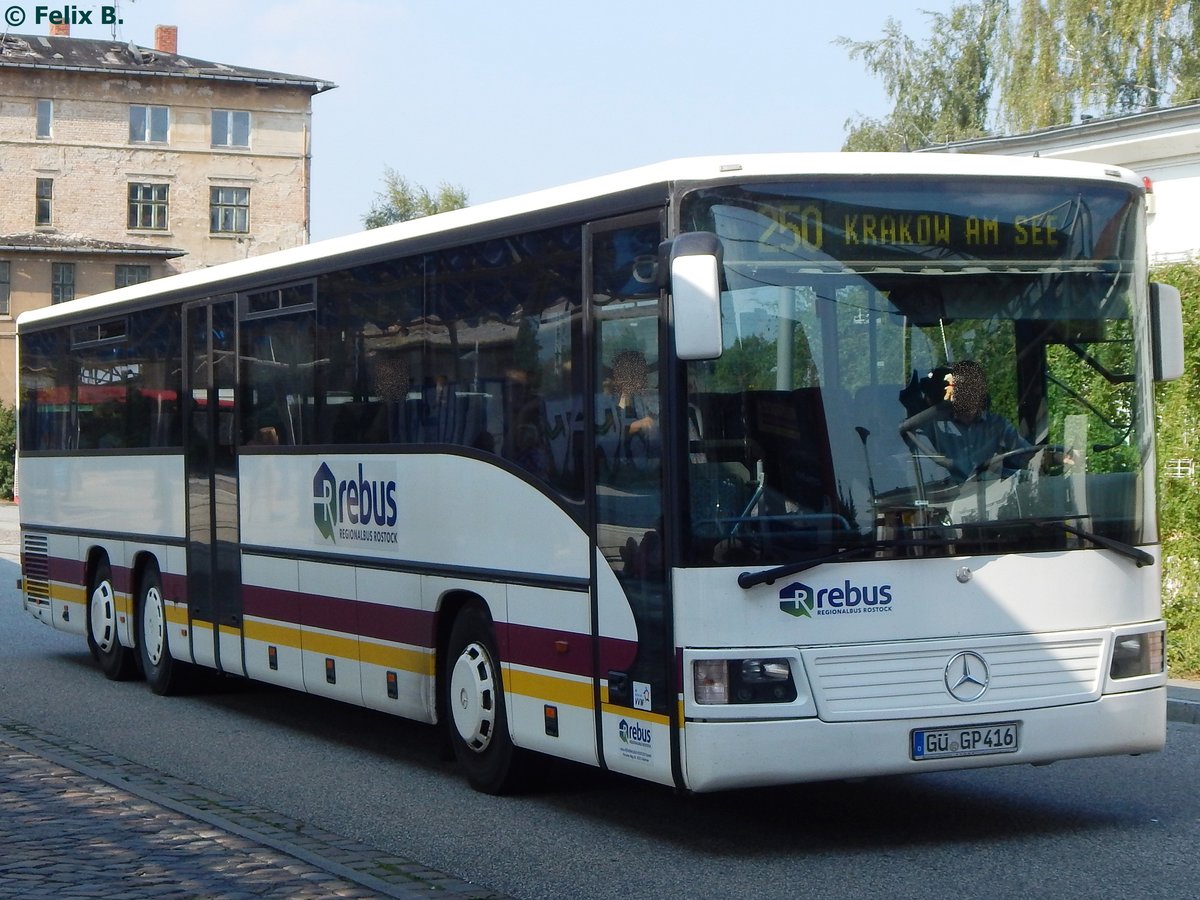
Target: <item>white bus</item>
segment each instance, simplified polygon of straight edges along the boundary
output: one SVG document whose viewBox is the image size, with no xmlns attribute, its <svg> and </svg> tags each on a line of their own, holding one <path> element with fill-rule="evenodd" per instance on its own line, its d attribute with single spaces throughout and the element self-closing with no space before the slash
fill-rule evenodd
<svg viewBox="0 0 1200 900">
<path fill-rule="evenodd" d="M 84 638 L 108 678 L 144 677 L 156 693 L 174 693 L 199 666 L 444 725 L 469 782 L 487 793 L 514 790 L 544 753 L 692 791 L 1157 751 L 1165 738 L 1164 624 L 1160 612 L 1152 388 L 1183 368 L 1178 292 L 1148 283 L 1142 180 L 1099 165 L 973 156 L 833 154 L 682 160 L 138 285 L 23 315 L 18 322 L 23 605 L 41 621 Z"/>
</svg>

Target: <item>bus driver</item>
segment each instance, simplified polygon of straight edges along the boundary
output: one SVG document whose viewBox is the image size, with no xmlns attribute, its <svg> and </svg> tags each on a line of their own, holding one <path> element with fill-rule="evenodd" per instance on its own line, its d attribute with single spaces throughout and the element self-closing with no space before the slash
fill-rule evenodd
<svg viewBox="0 0 1200 900">
<path fill-rule="evenodd" d="M 954 365 L 946 376 L 943 400 L 904 421 L 900 427 L 901 434 L 913 449 L 915 435 L 920 435 L 933 445 L 932 459 L 944 467 L 959 481 L 963 481 L 987 468 L 989 463 L 1003 456 L 1006 468 L 1019 468 L 1027 464 L 1030 456 L 1019 451 L 1028 450 L 1031 454 L 1038 449 L 1027 441 L 1008 420 L 988 409 L 988 385 L 982 365 L 972 360 L 964 360 Z"/>
</svg>

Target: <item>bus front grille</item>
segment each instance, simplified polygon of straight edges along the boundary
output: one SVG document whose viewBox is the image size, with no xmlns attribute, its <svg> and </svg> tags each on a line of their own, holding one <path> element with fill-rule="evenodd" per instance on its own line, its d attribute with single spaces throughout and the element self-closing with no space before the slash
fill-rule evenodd
<svg viewBox="0 0 1200 900">
<path fill-rule="evenodd" d="M 1103 688 L 1105 636 L 1093 632 L 1058 635 L 1049 640 L 1034 636 L 922 642 L 899 649 L 867 646 L 816 648 L 804 652 L 806 668 L 812 679 L 818 714 L 828 722 L 971 714 L 1010 709 L 1056 706 L 1098 699 Z M 980 682 L 975 690 L 950 691 L 964 677 L 963 666 L 969 666 L 967 677 Z"/>
</svg>

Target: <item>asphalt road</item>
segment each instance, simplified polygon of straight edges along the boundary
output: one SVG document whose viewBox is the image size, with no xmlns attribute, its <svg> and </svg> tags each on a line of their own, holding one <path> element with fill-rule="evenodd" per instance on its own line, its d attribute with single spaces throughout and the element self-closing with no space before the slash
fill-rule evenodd
<svg viewBox="0 0 1200 900">
<path fill-rule="evenodd" d="M 1146 757 L 1072 761 L 1045 768 L 1022 767 L 687 797 L 667 790 L 565 765 L 552 768 L 545 788 L 528 797 L 492 798 L 472 793 L 444 755 L 434 729 L 272 688 L 226 680 L 187 698 L 157 698 L 143 684 L 108 683 L 93 664 L 81 640 L 56 633 L 22 612 L 15 584 L 18 572 L 11 553 L 0 553 L 0 714 L 288 816 L 518 898 L 663 896 L 709 898 L 964 897 L 1200 898 L 1200 727 L 1172 722 L 1166 752 Z"/>
</svg>

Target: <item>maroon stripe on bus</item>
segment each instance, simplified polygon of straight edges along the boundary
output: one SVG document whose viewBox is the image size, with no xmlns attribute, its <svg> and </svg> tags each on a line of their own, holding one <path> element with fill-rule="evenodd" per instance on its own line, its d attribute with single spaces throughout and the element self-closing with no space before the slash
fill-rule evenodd
<svg viewBox="0 0 1200 900">
<path fill-rule="evenodd" d="M 242 591 L 243 614 L 260 618 L 272 620 L 294 625 L 300 625 L 298 595 L 293 592 L 252 585 L 244 585 Z"/>
<path fill-rule="evenodd" d="M 186 604 L 188 599 L 187 586 L 187 580 L 185 576 L 169 573 L 160 573 L 163 592 L 165 597 L 176 603 Z"/>
<path fill-rule="evenodd" d="M 602 637 L 600 643 L 600 658 L 601 672 L 605 674 L 610 671 L 626 671 L 632 667 L 637 657 L 638 645 L 636 641 Z"/>
<path fill-rule="evenodd" d="M 49 579 L 52 581 L 86 587 L 84 583 L 86 574 L 86 567 L 84 562 L 76 560 L 58 557 L 48 557 L 47 562 Z"/>
<path fill-rule="evenodd" d="M 592 678 L 593 670 L 590 636 L 586 634 L 559 631 L 531 626 L 497 623 L 497 636 L 502 648 L 507 647 L 507 653 L 501 648 L 501 655 L 506 657 L 506 661 L 518 665 Z"/>
<path fill-rule="evenodd" d="M 307 626 L 375 639 L 426 647 L 433 646 L 433 616 L 425 611 L 380 604 L 287 591 L 246 584 L 243 589 L 243 614 L 299 626 Z"/>
<path fill-rule="evenodd" d="M 60 583 L 74 585 L 86 590 L 87 565 L 86 561 L 57 557 L 48 557 L 47 562 L 49 580 Z M 165 596 L 177 602 L 186 601 L 186 579 L 182 576 L 165 573 L 160 573 Z M 109 559 L 109 566 L 114 589 L 123 593 L 133 593 L 133 570 L 127 567 L 115 564 Z"/>
<path fill-rule="evenodd" d="M 427 611 L 367 602 L 359 602 L 359 633 L 365 637 L 411 644 L 425 648 L 432 648 L 434 644 L 434 616 Z"/>
</svg>

